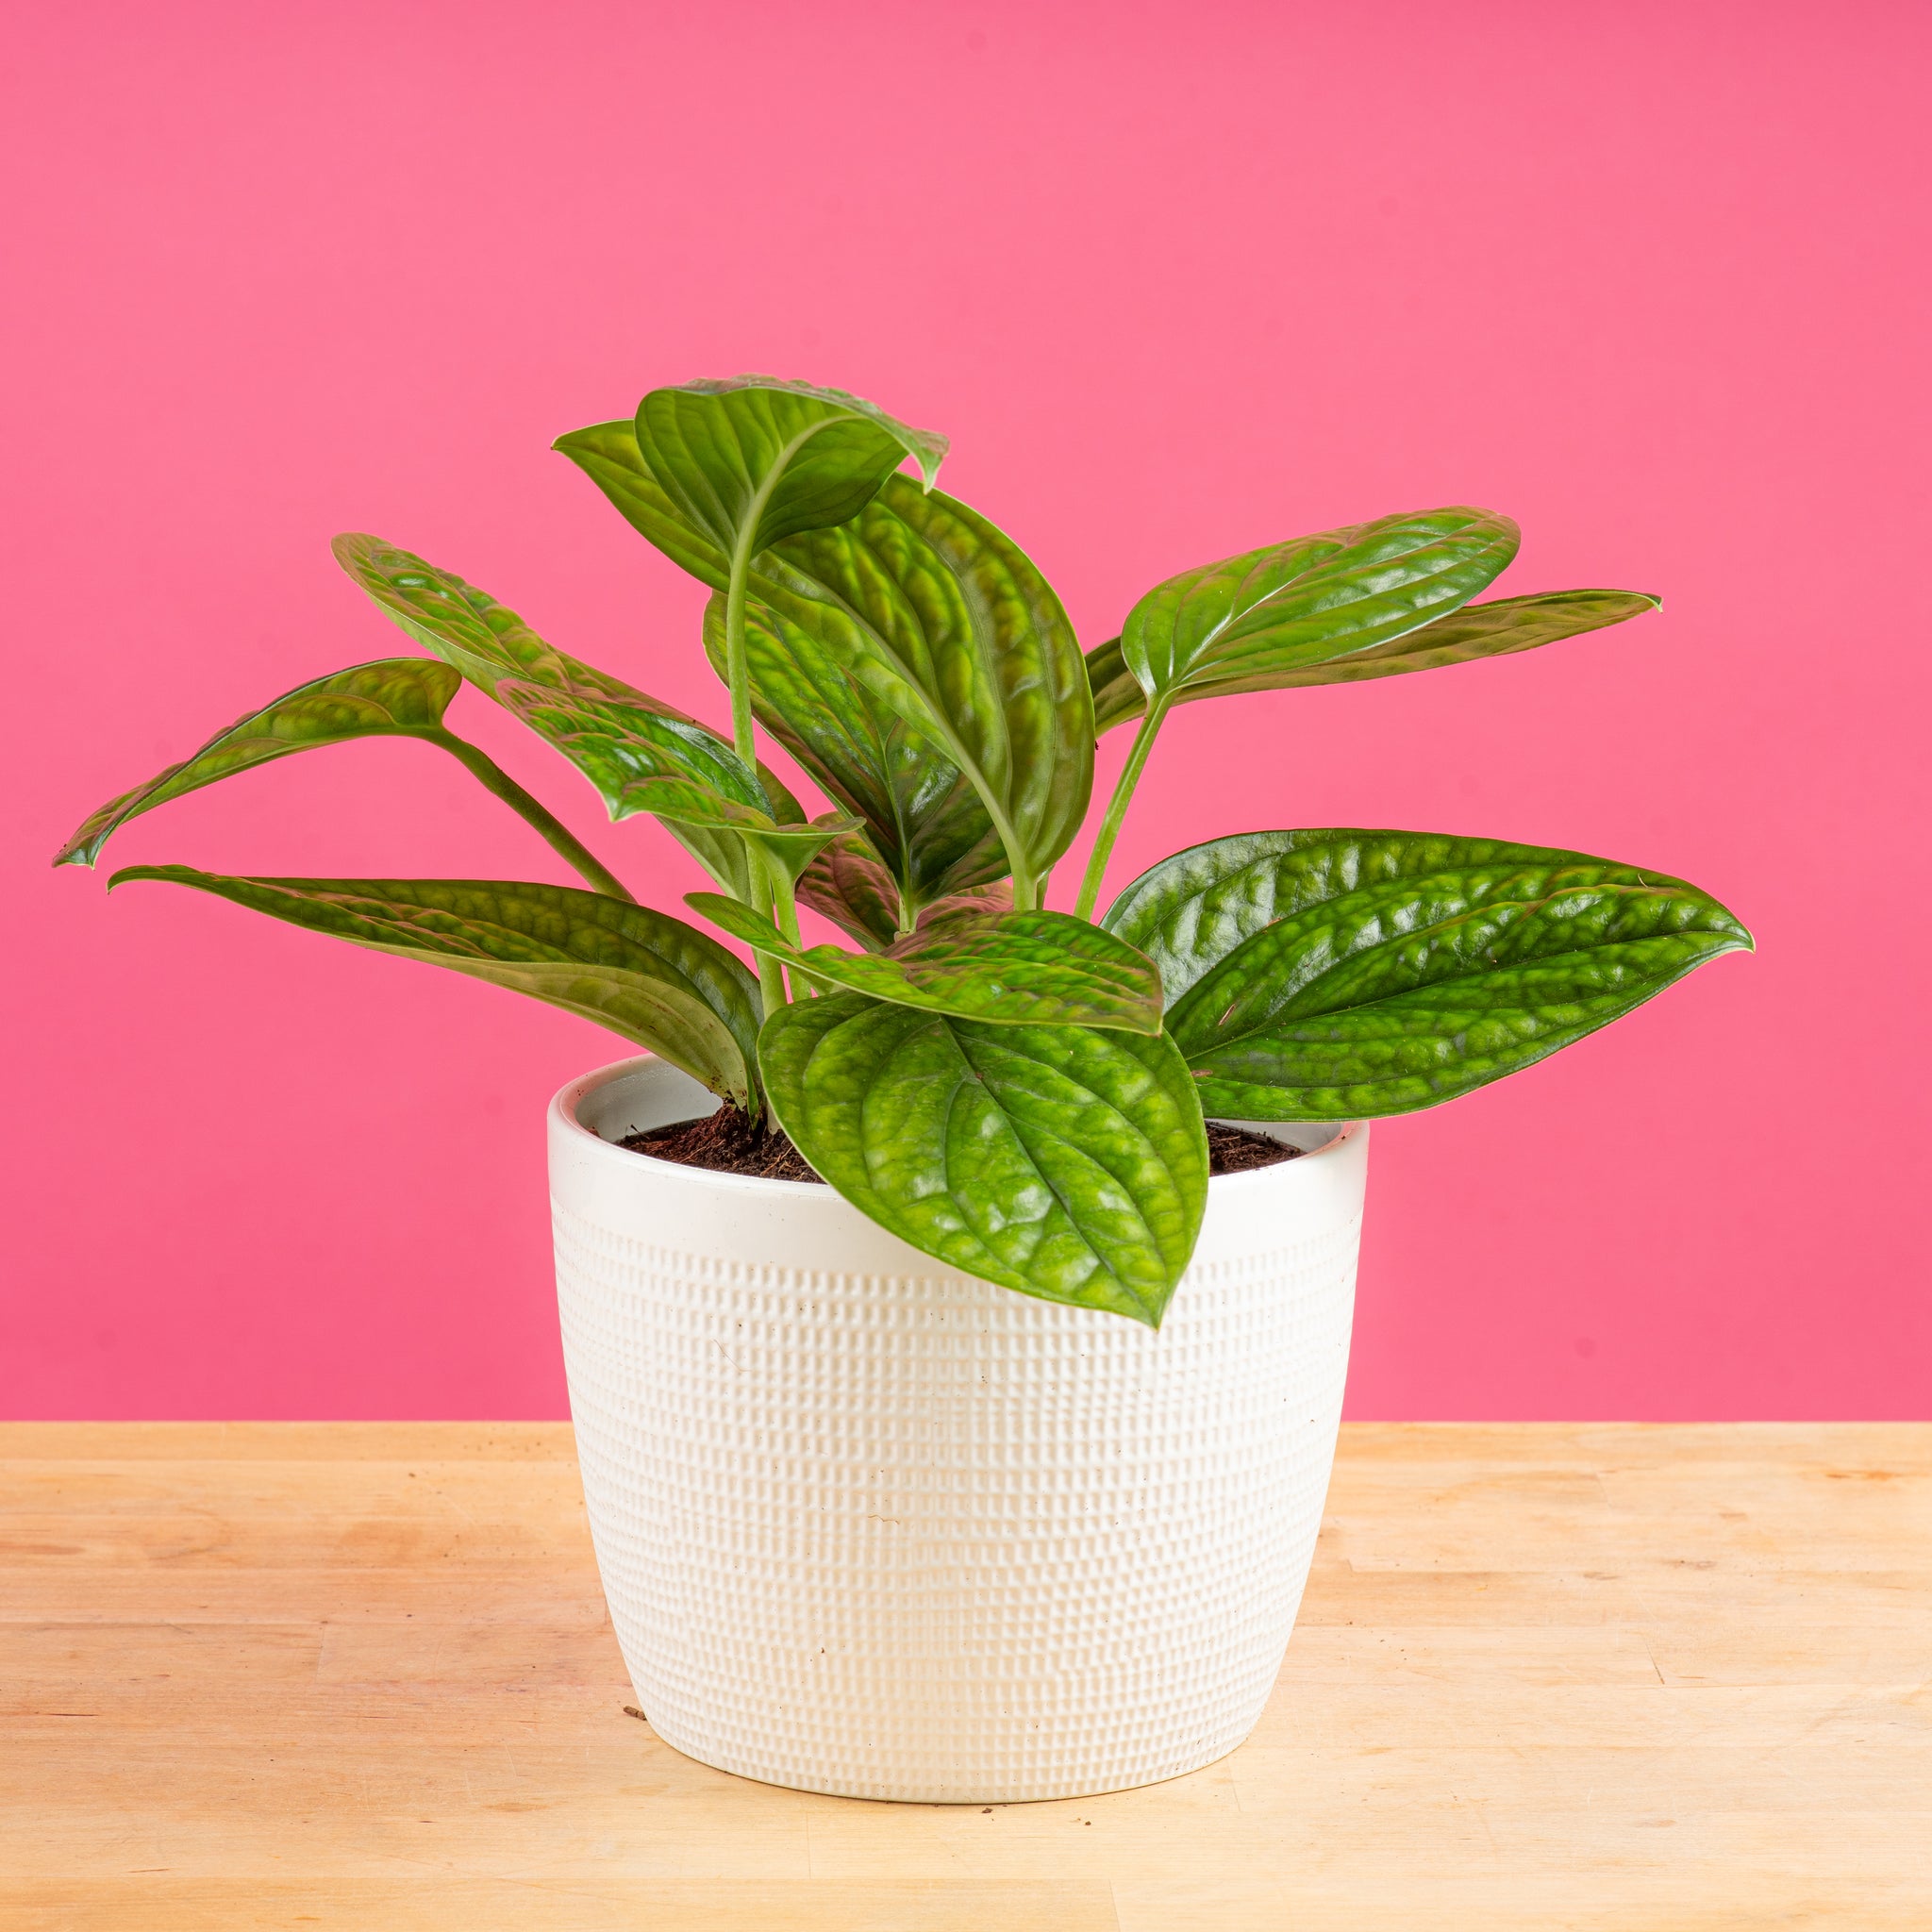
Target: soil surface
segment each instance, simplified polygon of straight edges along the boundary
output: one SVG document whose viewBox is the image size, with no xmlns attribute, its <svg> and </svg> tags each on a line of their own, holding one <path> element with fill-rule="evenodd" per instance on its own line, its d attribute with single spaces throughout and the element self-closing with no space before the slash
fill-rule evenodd
<svg viewBox="0 0 1932 1932">
<path fill-rule="evenodd" d="M 768 1120 L 756 1122 L 730 1101 L 705 1118 L 668 1124 L 625 1137 L 620 1145 L 666 1161 L 720 1172 L 791 1181 L 822 1183 L 786 1134 Z"/>
<path fill-rule="evenodd" d="M 1210 1175 L 1229 1174 L 1270 1166 L 1298 1158 L 1304 1150 L 1284 1144 L 1266 1136 L 1220 1122 L 1208 1121 L 1206 1125 L 1210 1159 Z"/>
<path fill-rule="evenodd" d="M 729 1101 L 713 1114 L 700 1119 L 668 1124 L 625 1137 L 620 1145 L 657 1158 L 712 1171 L 777 1179 L 817 1183 L 820 1179 L 780 1127 L 756 1122 Z M 1211 1121 L 1207 1125 L 1211 1175 L 1246 1172 L 1297 1158 L 1301 1151 L 1254 1132 Z"/>
</svg>

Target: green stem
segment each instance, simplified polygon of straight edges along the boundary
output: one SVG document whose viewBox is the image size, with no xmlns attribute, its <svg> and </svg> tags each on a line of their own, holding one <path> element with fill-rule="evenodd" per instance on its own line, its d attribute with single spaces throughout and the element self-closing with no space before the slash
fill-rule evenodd
<svg viewBox="0 0 1932 1932">
<path fill-rule="evenodd" d="M 747 579 L 758 536 L 769 501 L 795 454 L 826 425 L 818 422 L 795 437 L 780 450 L 741 517 L 732 551 L 726 591 L 725 627 L 726 676 L 730 696 L 734 750 L 741 760 L 755 773 L 756 758 L 745 625 Z"/>
<path fill-rule="evenodd" d="M 757 522 L 756 514 L 741 526 L 730 561 L 725 615 L 726 677 L 729 693 L 734 751 L 746 766 L 756 772 L 756 755 L 745 623 L 746 588 Z M 762 501 L 754 508 L 761 511 Z"/>
<path fill-rule="evenodd" d="M 803 942 L 797 913 L 794 889 L 791 881 L 778 865 L 768 862 L 767 868 L 772 882 L 775 923 L 787 940 L 802 950 Z"/>
<path fill-rule="evenodd" d="M 1169 705 L 1167 698 L 1155 699 L 1146 711 L 1110 800 L 1083 877 L 1075 908 L 1075 916 L 1091 921 L 1106 869 L 1133 794 Z"/>
<path fill-rule="evenodd" d="M 522 816 L 596 891 L 635 905 L 634 894 L 612 874 L 534 796 L 525 791 L 478 747 L 440 727 L 418 735 L 450 753 L 491 791 Z"/>
<path fill-rule="evenodd" d="M 798 929 L 792 891 L 780 868 L 747 839 L 744 847 L 753 907 L 761 913 L 770 910 L 782 932 L 796 944 Z M 785 975 L 780 961 L 769 955 L 758 952 L 755 956 L 767 1017 L 790 1003 Z"/>
</svg>

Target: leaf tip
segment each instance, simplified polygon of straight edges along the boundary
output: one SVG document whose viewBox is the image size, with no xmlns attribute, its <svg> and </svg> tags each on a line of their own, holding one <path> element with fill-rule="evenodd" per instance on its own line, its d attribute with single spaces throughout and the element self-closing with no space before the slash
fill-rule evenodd
<svg viewBox="0 0 1932 1932">
<path fill-rule="evenodd" d="M 940 432 L 913 432 L 917 441 L 910 448 L 920 470 L 923 491 L 928 494 L 936 486 L 941 467 L 950 453 L 950 440 Z"/>
</svg>

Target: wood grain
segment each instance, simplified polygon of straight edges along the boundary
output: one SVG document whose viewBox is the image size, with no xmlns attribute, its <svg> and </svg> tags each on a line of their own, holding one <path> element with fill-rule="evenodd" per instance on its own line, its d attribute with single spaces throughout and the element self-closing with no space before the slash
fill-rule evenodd
<svg viewBox="0 0 1932 1932">
<path fill-rule="evenodd" d="M 1274 1699 L 1248 1746 L 1192 1777 L 1104 1799 L 993 1808 L 884 1806 L 791 1793 L 717 1774 L 677 1756 L 638 1721 L 595 1580 L 568 1427 L 541 1424 L 0 1424 L 0 1925 L 24 1932 L 251 1927 L 816 1932 L 1601 1932 L 1932 1927 L 1932 1425 L 1368 1425 L 1346 1428 L 1309 1594 Z"/>
</svg>

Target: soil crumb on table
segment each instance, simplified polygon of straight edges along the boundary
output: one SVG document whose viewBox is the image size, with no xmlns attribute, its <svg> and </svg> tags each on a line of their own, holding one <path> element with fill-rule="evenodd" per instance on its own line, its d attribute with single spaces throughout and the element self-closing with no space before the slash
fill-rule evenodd
<svg viewBox="0 0 1932 1932">
<path fill-rule="evenodd" d="M 672 1124 L 625 1136 L 619 1144 L 657 1158 L 717 1172 L 819 1184 L 819 1177 L 781 1128 L 768 1119 L 757 1122 L 729 1101 L 712 1114 L 700 1119 Z M 1295 1158 L 1301 1151 L 1262 1135 L 1218 1122 L 1208 1122 L 1207 1129 L 1212 1176 L 1245 1172 Z"/>
</svg>

